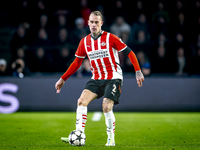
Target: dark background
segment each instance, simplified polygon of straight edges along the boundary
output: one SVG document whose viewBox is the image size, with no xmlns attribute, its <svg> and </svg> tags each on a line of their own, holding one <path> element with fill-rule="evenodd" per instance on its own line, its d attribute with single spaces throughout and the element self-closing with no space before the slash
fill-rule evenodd
<svg viewBox="0 0 200 150">
<path fill-rule="evenodd" d="M 13 1 L 9 0 L 7 1 L 1 1 L 0 10 L 0 56 L 7 61 L 7 75 L 13 76 L 13 69 L 11 66 L 14 61 L 20 57 L 16 54 L 19 48 L 22 48 L 25 56 L 22 58 L 25 64 L 24 74 L 30 76 L 37 72 L 47 73 L 63 72 L 67 69 L 69 65 L 73 60 L 76 49 L 80 40 L 79 37 L 89 34 L 89 31 L 87 25 L 83 28 L 84 33 L 80 32 L 76 32 L 75 20 L 80 17 L 84 17 L 84 13 L 102 9 L 104 17 L 104 25 L 102 29 L 112 33 L 111 26 L 115 24 L 115 21 L 118 16 L 122 16 L 125 22 L 131 27 L 131 30 L 124 34 L 128 35 L 128 41 L 124 40 L 122 33 L 118 36 L 139 56 L 138 52 L 141 52 L 145 54 L 146 63 L 143 64 L 139 61 L 141 68 L 146 68 L 150 69 L 150 73 L 144 75 L 150 76 L 159 73 L 164 73 L 176 75 L 182 75 L 187 76 L 200 74 L 199 63 L 200 65 L 200 4 L 199 0 L 193 0 L 189 1 L 183 0 L 176 0 L 172 1 L 162 0 L 135 0 L 131 1 L 125 0 L 113 0 L 109 1 L 103 0 L 97 2 L 90 0 L 57 1 L 37 0 L 33 1 L 29 0 L 23 0 Z M 144 29 L 133 28 L 133 26 L 137 21 L 140 14 L 144 14 L 146 16 L 145 33 L 145 41 L 141 43 L 138 42 L 137 35 L 133 35 L 133 32 L 137 33 Z M 133 67 L 128 65 L 128 61 L 126 56 L 120 54 L 121 60 L 121 66 L 124 72 L 134 72 Z M 60 43 L 58 36 L 59 30 L 64 27 L 68 33 L 66 41 Z M 184 62 L 185 63 L 181 73 L 178 73 L 180 66 L 178 52 L 180 48 L 183 48 Z M 36 53 L 37 49 L 41 47 L 44 49 L 45 55 L 41 60 L 38 60 Z M 40 29 L 44 29 L 48 37 L 47 40 L 38 39 L 38 34 Z M 47 24 L 44 28 L 40 26 L 40 17 L 45 14 L 48 18 Z M 63 47 L 67 47 L 68 55 L 66 58 L 62 58 L 59 53 Z M 61 27 L 58 24 L 58 17 L 63 15 L 66 20 L 66 24 Z M 24 37 L 19 38 L 17 34 L 19 27 L 26 31 Z M 164 34 L 166 40 L 163 45 L 158 39 L 161 33 Z M 159 47 L 164 47 L 164 57 L 160 58 L 158 51 Z M 183 22 L 181 25 L 178 18 L 179 14 L 183 14 Z M 163 3 L 163 10 L 159 11 L 158 7 L 159 3 Z M 183 39 L 178 42 L 176 38 L 179 34 Z M 139 9 L 137 6 L 138 2 L 143 6 Z M 164 19 L 164 23 L 159 22 L 160 18 Z M 81 4 L 83 1 L 87 2 L 85 6 Z M 118 2 L 120 3 L 120 7 L 118 6 Z M 25 27 L 28 23 L 29 27 Z M 138 26 L 141 27 L 140 23 Z"/>
<path fill-rule="evenodd" d="M 65 1 L 57 0 L 50 1 L 44 0 L 4 0 L 0 2 L 0 59 L 4 59 L 7 63 L 5 72 L 0 72 L 0 84 L 5 83 L 11 83 L 16 84 L 19 88 L 17 93 L 4 92 L 3 94 L 8 94 L 16 96 L 20 103 L 19 111 L 75 111 L 76 106 L 76 102 L 91 74 L 85 70 L 84 66 L 68 80 L 62 90 L 61 94 L 57 95 L 54 88 L 55 83 L 66 70 L 72 61 L 81 36 L 89 34 L 88 26 L 84 26 L 79 33 L 76 28 L 75 20 L 80 17 L 84 17 L 83 11 L 91 11 L 103 9 L 104 21 L 103 30 L 111 32 L 111 28 L 118 16 L 122 16 L 126 24 L 130 26 L 131 30 L 127 33 L 128 39 L 126 42 L 121 34 L 120 37 L 137 55 L 142 70 L 145 76 L 144 86 L 138 89 L 135 79 L 133 66 L 128 64 L 128 59 L 125 55 L 120 55 L 122 68 L 124 73 L 124 80 L 123 91 L 120 100 L 120 104 L 113 108 L 117 111 L 200 111 L 200 103 L 199 86 L 200 78 L 200 0 L 175 0 L 171 1 L 167 0 L 122 0 L 100 0 L 102 1 L 87 0 L 87 5 L 83 7 L 81 4 L 82 0 Z M 145 32 L 145 42 L 139 43 L 137 38 L 134 37 L 133 32 L 137 33 L 141 30 L 133 28 L 133 25 L 137 24 L 139 29 L 142 25 L 137 22 L 139 15 L 143 13 L 146 17 Z M 89 111 L 101 110 L 101 100 L 95 100 L 89 106 Z M 25 65 L 22 72 L 18 72 L 16 66 L 14 69 L 12 65 L 17 59 L 21 59 Z M 58 36 L 59 31 L 64 28 L 68 32 L 67 40 L 60 42 Z M 40 17 L 45 14 L 48 18 L 47 26 L 40 27 Z M 48 36 L 47 40 L 38 39 L 38 34 L 41 29 L 45 31 Z M 58 25 L 58 17 L 63 15 L 67 23 L 63 26 Z M 39 59 L 36 55 L 39 48 L 43 48 L 44 56 Z M 158 53 L 159 46 L 164 48 L 164 57 L 160 57 Z M 158 37 L 161 33 L 165 36 L 165 41 L 161 42 Z M 163 11 L 158 11 L 158 5 L 161 2 L 164 6 Z M 59 55 L 64 47 L 67 53 L 65 57 Z M 20 29 L 26 33 L 20 38 L 17 33 Z M 183 47 L 183 56 L 178 56 L 178 50 Z M 182 13 L 184 17 L 182 25 L 178 17 Z M 179 42 L 176 38 L 178 34 L 184 39 Z M 138 52 L 142 52 L 145 55 L 141 60 Z M 18 56 L 17 51 L 21 49 L 23 56 Z M 8 106 L 9 104 L 3 103 L 0 96 L 1 106 Z M 160 17 L 165 19 L 163 24 L 158 21 Z M 137 6 L 138 2 L 143 4 L 141 10 Z M 121 2 L 121 8 L 117 7 L 117 2 Z"/>
</svg>

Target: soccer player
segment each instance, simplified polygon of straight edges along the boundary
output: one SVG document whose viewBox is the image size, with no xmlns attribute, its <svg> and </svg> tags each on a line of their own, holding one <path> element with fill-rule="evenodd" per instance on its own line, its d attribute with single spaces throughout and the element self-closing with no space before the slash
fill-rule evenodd
<svg viewBox="0 0 200 150">
<path fill-rule="evenodd" d="M 84 132 L 85 126 L 87 119 L 87 107 L 90 102 L 95 99 L 104 96 L 102 106 L 103 112 L 105 116 L 105 120 L 107 128 L 107 133 L 108 137 L 105 146 L 115 146 L 115 141 L 114 137 L 115 129 L 115 117 L 113 111 L 113 105 L 119 103 L 119 99 L 121 92 L 122 80 L 123 78 L 122 73 L 122 69 L 120 68 L 119 61 L 118 52 L 122 52 L 126 54 L 129 58 L 133 65 L 136 72 L 136 78 L 138 86 L 141 87 L 144 80 L 144 77 L 142 73 L 136 57 L 134 53 L 121 39 L 114 35 L 108 32 L 101 30 L 103 23 L 103 18 L 102 14 L 98 11 L 92 11 L 89 17 L 88 23 L 91 34 L 90 34 L 83 38 L 80 42 L 77 50 L 75 54 L 76 57 L 67 70 L 55 84 L 55 88 L 57 89 L 57 93 L 60 93 L 61 89 L 65 82 L 70 76 L 74 74 L 81 65 L 83 60 L 87 56 L 91 65 L 92 77 L 86 85 L 77 103 L 76 118 L 76 130 L 80 130 Z M 68 138 L 61 138 L 63 141 L 68 142 Z"/>
</svg>

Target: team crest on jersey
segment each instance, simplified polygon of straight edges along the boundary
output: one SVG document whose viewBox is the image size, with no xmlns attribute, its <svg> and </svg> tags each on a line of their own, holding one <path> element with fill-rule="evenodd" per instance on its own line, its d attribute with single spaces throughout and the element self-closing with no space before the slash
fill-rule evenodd
<svg viewBox="0 0 200 150">
<path fill-rule="evenodd" d="M 104 42 L 103 42 L 99 45 L 104 46 L 107 44 Z"/>
</svg>

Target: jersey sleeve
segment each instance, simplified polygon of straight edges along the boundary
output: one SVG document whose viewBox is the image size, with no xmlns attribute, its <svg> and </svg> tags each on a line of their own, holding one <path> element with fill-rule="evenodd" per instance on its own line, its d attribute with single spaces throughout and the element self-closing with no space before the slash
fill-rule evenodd
<svg viewBox="0 0 200 150">
<path fill-rule="evenodd" d="M 80 58 L 76 57 L 75 59 L 71 64 L 67 70 L 61 77 L 65 82 L 71 75 L 72 75 L 76 72 L 81 65 L 83 60 L 83 58 Z"/>
<path fill-rule="evenodd" d="M 120 52 L 124 50 L 124 48 L 125 50 L 127 46 L 120 38 L 113 34 L 110 34 L 110 39 L 111 37 L 110 42 L 111 40 L 111 46 L 112 44 L 113 48 Z"/>
<path fill-rule="evenodd" d="M 84 45 L 84 39 L 82 39 L 79 44 L 78 48 L 75 54 L 76 57 L 81 58 L 85 58 L 86 54 L 86 53 Z"/>
</svg>

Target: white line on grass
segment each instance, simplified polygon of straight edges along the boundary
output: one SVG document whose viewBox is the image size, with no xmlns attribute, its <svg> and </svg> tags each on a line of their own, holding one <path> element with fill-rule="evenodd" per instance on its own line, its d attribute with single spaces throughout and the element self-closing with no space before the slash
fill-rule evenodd
<svg viewBox="0 0 200 150">
<path fill-rule="evenodd" d="M 102 116 L 102 112 L 94 112 L 92 119 L 92 121 L 100 121 L 100 120 Z"/>
</svg>

